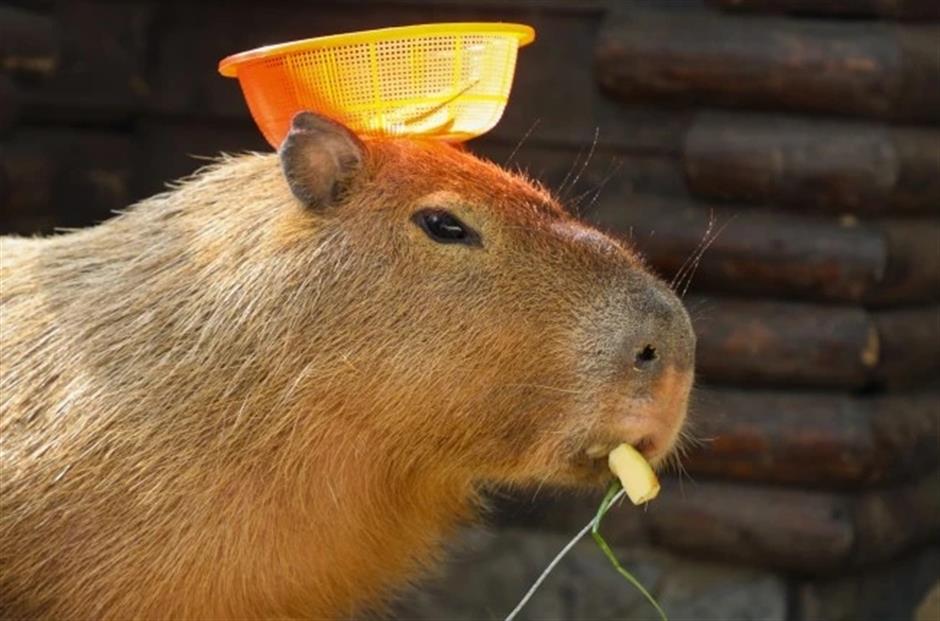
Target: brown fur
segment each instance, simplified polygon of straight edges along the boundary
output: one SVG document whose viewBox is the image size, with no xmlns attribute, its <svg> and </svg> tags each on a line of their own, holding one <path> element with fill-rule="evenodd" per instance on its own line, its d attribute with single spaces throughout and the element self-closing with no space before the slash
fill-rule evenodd
<svg viewBox="0 0 940 621">
<path fill-rule="evenodd" d="M 97 227 L 45 239 L 2 239 L 0 354 L 0 612 L 21 618 L 152 618 L 343 617 L 380 598 L 435 560 L 441 543 L 462 521 L 472 518 L 480 484 L 597 483 L 607 471 L 582 456 L 587 442 L 656 438 L 655 457 L 666 454 L 684 420 L 694 344 L 687 318 L 672 294 L 622 245 L 572 220 L 542 188 L 443 144 L 375 139 L 342 205 L 317 213 L 300 205 L 288 189 L 275 155 L 249 155 L 227 159 Z M 420 205 L 445 206 L 482 233 L 482 248 L 434 244 L 408 217 Z M 654 382 L 631 369 L 633 333 L 677 352 Z"/>
</svg>

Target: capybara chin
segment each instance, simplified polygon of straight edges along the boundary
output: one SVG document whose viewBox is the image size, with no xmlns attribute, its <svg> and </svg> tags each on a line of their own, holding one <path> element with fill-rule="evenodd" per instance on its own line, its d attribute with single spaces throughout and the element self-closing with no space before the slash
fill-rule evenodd
<svg viewBox="0 0 940 621">
<path fill-rule="evenodd" d="M 448 534 L 473 515 L 482 484 L 597 486 L 609 477 L 603 456 L 618 442 L 631 442 L 657 463 L 670 451 L 683 424 L 693 371 L 694 338 L 687 315 L 669 288 L 648 273 L 631 249 L 570 217 L 546 191 L 515 175 L 445 144 L 401 139 L 361 139 L 331 120 L 301 112 L 278 154 L 232 157 L 92 228 L 42 239 L 2 240 L 0 419 L 2 474 L 0 493 L 0 611 L 8 617 L 62 619 L 343 618 L 372 606 L 431 563 Z"/>
</svg>

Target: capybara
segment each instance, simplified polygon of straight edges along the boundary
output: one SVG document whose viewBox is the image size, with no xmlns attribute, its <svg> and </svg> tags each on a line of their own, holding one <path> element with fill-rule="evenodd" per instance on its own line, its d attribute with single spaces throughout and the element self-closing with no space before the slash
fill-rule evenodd
<svg viewBox="0 0 940 621">
<path fill-rule="evenodd" d="M 695 341 L 687 313 L 670 288 L 648 272 L 629 246 L 581 223 L 539 185 L 444 143 L 400 138 L 361 138 L 333 121 L 308 112 L 298 114 L 279 153 L 231 156 L 95 227 L 44 238 L 2 240 L 2 357 L 0 363 L 2 474 L 0 493 L 0 610 L 8 617 L 62 619 L 343 618 L 371 608 L 434 562 L 448 536 L 480 512 L 480 489 L 492 485 L 601 486 L 609 477 L 605 453 L 619 442 L 633 443 L 657 464 L 670 452 L 682 427 L 692 380 Z"/>
</svg>

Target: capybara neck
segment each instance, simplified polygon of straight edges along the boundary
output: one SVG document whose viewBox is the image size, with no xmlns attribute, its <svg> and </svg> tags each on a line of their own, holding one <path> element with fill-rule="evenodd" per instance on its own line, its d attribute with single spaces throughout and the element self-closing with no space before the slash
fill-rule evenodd
<svg viewBox="0 0 940 621">
<path fill-rule="evenodd" d="M 55 600 L 7 602 L 7 608 L 57 617 L 130 615 L 135 617 L 212 618 L 250 614 L 335 616 L 386 591 L 388 583 L 413 574 L 433 557 L 438 543 L 471 509 L 473 494 L 469 473 L 435 461 L 440 455 L 395 427 L 396 395 L 388 394 L 385 411 L 376 411 L 375 368 L 368 361 L 383 349 L 379 342 L 358 343 L 349 330 L 372 292 L 360 290 L 349 274 L 372 266 L 331 261 L 329 245 L 345 243 L 335 232 L 304 237 L 302 244 L 319 244 L 323 252 L 290 253 L 294 222 L 277 217 L 287 196 L 274 155 L 231 159 L 95 228 L 44 240 L 4 240 L 2 319 L 16 331 L 4 335 L 2 388 L 4 464 L 17 464 L 16 481 L 4 475 L 2 556 L 3 580 L 19 580 L 19 586 L 0 584 L 0 593 L 42 593 L 47 582 L 57 583 L 47 592 L 80 592 L 83 583 L 108 584 L 107 598 L 82 601 L 83 609 L 59 609 Z M 28 349 L 36 365 L 11 371 L 15 354 Z M 37 557 L 38 548 L 62 551 L 53 557 Z M 322 309 L 328 288 L 330 317 Z"/>
</svg>

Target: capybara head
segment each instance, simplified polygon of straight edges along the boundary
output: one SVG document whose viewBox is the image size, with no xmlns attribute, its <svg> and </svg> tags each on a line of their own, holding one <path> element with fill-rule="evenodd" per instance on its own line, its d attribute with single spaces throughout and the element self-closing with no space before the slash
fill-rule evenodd
<svg viewBox="0 0 940 621">
<path fill-rule="evenodd" d="M 414 463 L 437 461 L 436 467 L 466 473 L 480 481 L 521 484 L 539 482 L 572 485 L 596 482 L 608 476 L 605 455 L 620 442 L 632 443 L 656 464 L 671 451 L 683 425 L 692 378 L 695 340 L 688 317 L 676 295 L 648 271 L 630 247 L 578 221 L 541 187 L 445 144 L 407 140 L 361 140 L 340 125 L 310 113 L 300 113 L 280 150 L 281 165 L 293 195 L 283 206 L 279 226 L 291 251 L 307 256 L 318 282 L 310 291 L 311 333 L 297 332 L 291 338 L 319 341 L 354 389 L 346 392 L 345 410 L 353 413 L 355 427 L 394 435 Z"/>
</svg>

